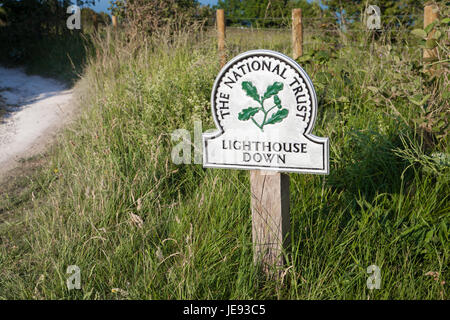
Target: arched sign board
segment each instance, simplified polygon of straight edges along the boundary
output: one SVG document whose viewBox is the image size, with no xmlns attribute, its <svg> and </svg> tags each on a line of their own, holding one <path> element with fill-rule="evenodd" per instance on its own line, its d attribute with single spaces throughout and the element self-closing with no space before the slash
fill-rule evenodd
<svg viewBox="0 0 450 320">
<path fill-rule="evenodd" d="M 317 113 L 317 98 L 312 82 L 304 70 L 292 59 L 280 53 L 267 50 L 253 50 L 236 56 L 223 67 L 215 81 L 211 95 L 212 113 L 218 131 L 203 134 L 203 166 L 212 168 L 255 169 L 318 174 L 329 174 L 329 143 L 328 138 L 315 137 L 312 133 Z"/>
</svg>

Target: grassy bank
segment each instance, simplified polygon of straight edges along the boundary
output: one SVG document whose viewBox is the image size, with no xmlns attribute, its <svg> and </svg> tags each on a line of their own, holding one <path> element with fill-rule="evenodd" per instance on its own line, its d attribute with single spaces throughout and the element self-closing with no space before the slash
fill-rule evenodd
<svg viewBox="0 0 450 320">
<path fill-rule="evenodd" d="M 437 155 L 450 152 L 445 142 L 427 149 L 408 121 L 418 115 L 407 94 L 420 90 L 421 84 L 412 66 L 422 52 L 412 46 L 381 43 L 372 47 L 346 46 L 336 48 L 333 43 L 314 42 L 306 48 L 307 54 L 322 56 L 323 63 L 303 63 L 316 87 L 320 108 L 314 134 L 330 138 L 330 176 L 320 176 L 291 174 L 291 247 L 286 253 L 287 263 L 280 282 L 265 278 L 252 264 L 249 176 L 247 171 L 203 169 L 200 164 L 174 165 L 170 156 L 176 141 L 171 141 L 171 133 L 178 128 L 187 129 L 193 134 L 193 120 L 202 120 L 203 130 L 214 128 L 209 105 L 211 86 L 219 70 L 215 39 L 209 34 L 189 34 L 171 39 L 124 44 L 119 36 L 107 33 L 95 43 L 99 54 L 90 60 L 78 90 L 83 113 L 49 154 L 46 165 L 21 182 L 20 193 L 1 192 L 0 200 L 0 298 L 47 299 L 398 299 L 448 299 L 450 206 L 449 197 L 449 167 Z M 230 29 L 228 43 L 229 57 L 249 49 L 263 48 L 276 50 L 290 55 L 290 35 L 259 31 L 250 36 Z M 71 264 L 81 268 L 81 290 L 68 290 L 66 269 Z M 367 267 L 374 264 L 381 268 L 381 289 L 367 290 Z M 383 94 L 394 87 L 398 90 L 395 96 Z"/>
</svg>

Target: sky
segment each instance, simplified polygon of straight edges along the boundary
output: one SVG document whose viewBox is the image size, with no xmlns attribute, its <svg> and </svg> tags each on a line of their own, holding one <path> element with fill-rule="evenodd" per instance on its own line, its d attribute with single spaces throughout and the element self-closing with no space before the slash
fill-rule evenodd
<svg viewBox="0 0 450 320">
<path fill-rule="evenodd" d="M 96 4 L 92 7 L 95 11 L 100 12 L 102 11 L 107 12 L 109 13 L 108 8 L 110 5 L 109 0 L 96 0 Z M 218 0 L 199 0 L 200 3 L 212 6 L 217 4 Z"/>
</svg>

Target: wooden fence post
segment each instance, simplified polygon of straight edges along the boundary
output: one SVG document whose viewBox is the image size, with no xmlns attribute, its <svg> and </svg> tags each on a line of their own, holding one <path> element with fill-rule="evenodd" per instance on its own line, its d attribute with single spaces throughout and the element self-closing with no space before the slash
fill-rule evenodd
<svg viewBox="0 0 450 320">
<path fill-rule="evenodd" d="M 292 37 L 293 55 L 293 59 L 295 60 L 302 56 L 303 52 L 303 37 L 302 14 L 302 10 L 300 9 L 293 9 L 292 12 Z"/>
<path fill-rule="evenodd" d="M 218 9 L 216 13 L 216 17 L 218 34 L 218 50 L 220 57 L 220 66 L 222 67 L 224 66 L 226 62 L 225 43 L 225 16 L 224 9 Z"/>
<path fill-rule="evenodd" d="M 117 16 L 112 15 L 112 24 L 114 29 L 118 28 L 117 27 Z"/>
<path fill-rule="evenodd" d="M 425 28 L 439 18 L 438 11 L 438 7 L 435 5 L 426 5 L 424 8 L 424 28 Z M 423 54 L 423 58 L 426 59 L 437 57 L 437 48 L 433 48 L 435 49 L 424 49 Z M 428 39 L 429 39 L 433 36 L 434 32 L 434 30 L 429 33 L 427 40 Z M 433 68 L 427 68 L 426 70 L 430 71 L 431 73 Z"/>
</svg>

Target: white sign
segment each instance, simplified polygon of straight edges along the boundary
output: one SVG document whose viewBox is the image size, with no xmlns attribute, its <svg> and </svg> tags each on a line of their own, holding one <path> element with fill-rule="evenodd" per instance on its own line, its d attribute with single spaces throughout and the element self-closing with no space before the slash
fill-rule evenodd
<svg viewBox="0 0 450 320">
<path fill-rule="evenodd" d="M 203 134 L 203 166 L 215 168 L 246 169 L 261 169 L 278 171 L 329 174 L 329 139 L 317 137 L 312 134 L 317 112 L 317 98 L 312 82 L 304 70 L 292 59 L 277 52 L 266 50 L 254 50 L 238 55 L 223 67 L 215 81 L 211 95 L 212 113 L 218 132 Z"/>
</svg>

